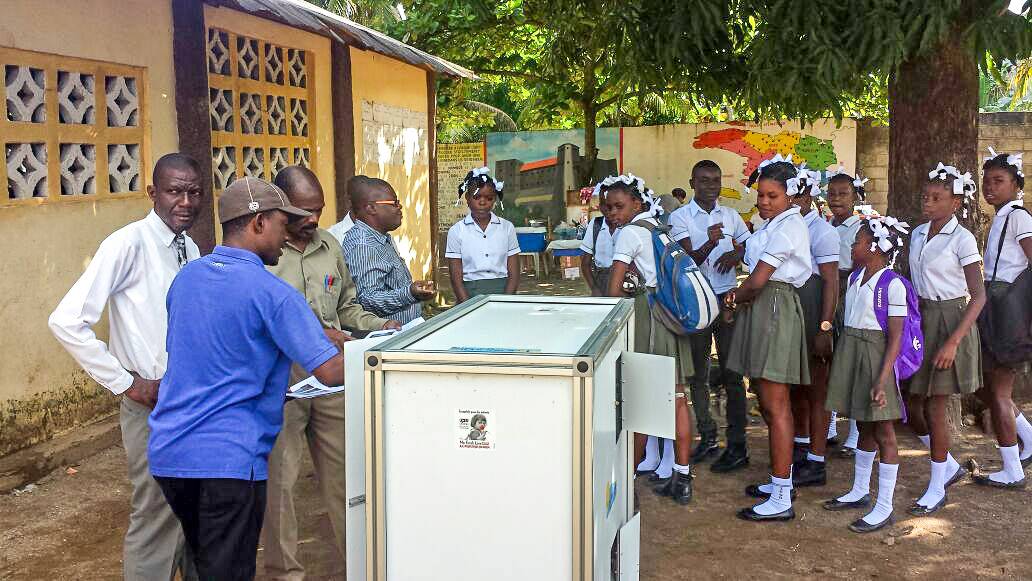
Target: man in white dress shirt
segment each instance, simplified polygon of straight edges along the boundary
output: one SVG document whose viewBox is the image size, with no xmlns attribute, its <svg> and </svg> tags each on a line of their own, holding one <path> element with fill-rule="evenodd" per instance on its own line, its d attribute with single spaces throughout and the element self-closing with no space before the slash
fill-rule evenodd
<svg viewBox="0 0 1032 581">
<path fill-rule="evenodd" d="M 184 232 L 193 225 L 202 205 L 201 169 L 195 160 L 180 153 L 164 155 L 154 166 L 152 184 L 146 188 L 154 208 L 144 219 L 128 224 L 103 240 L 88 267 L 51 314 L 48 325 L 59 342 L 94 380 L 117 396 L 121 395 L 120 422 L 132 488 L 130 520 L 124 543 L 123 571 L 125 580 L 171 580 L 180 569 L 184 579 L 196 579 L 192 561 L 187 554 L 183 532 L 155 480 L 151 477 L 147 461 L 148 417 L 157 400 L 158 388 L 166 369 L 166 294 L 175 276 L 188 261 L 200 257 L 197 245 Z M 108 307 L 110 336 L 106 345 L 92 330 Z"/>
<path fill-rule="evenodd" d="M 355 225 L 351 210 L 348 214 L 339 222 L 326 229 L 337 241 L 341 245 L 345 236 Z M 353 191 L 362 183 L 370 179 L 363 175 L 356 175 L 348 180 L 346 190 L 350 200 Z"/>
</svg>

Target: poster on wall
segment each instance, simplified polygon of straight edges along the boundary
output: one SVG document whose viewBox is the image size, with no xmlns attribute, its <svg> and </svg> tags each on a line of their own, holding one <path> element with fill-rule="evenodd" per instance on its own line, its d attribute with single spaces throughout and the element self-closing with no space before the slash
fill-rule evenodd
<svg viewBox="0 0 1032 581">
<path fill-rule="evenodd" d="M 478 450 L 494 450 L 497 440 L 496 417 L 491 410 L 475 408 L 459 408 L 456 415 L 455 432 L 459 449 Z"/>
<path fill-rule="evenodd" d="M 750 123 L 736 122 L 625 128 L 622 137 L 623 167 L 641 177 L 658 193 L 668 193 L 676 186 L 685 189 L 691 198 L 691 168 L 704 158 L 714 161 L 721 167 L 723 180 L 720 203 L 735 209 L 747 219 L 754 213 L 755 195 L 742 192 L 749 176 L 761 162 L 777 154 L 790 155 L 796 164 L 805 163 L 809 169 L 833 170 L 841 165 L 851 172 L 855 170 L 856 148 L 856 122 L 845 118 L 840 125 L 833 120 L 819 120 L 802 128 L 798 121 L 781 123 Z"/>
<path fill-rule="evenodd" d="M 470 170 L 484 165 L 484 144 L 480 142 L 474 143 L 438 144 L 437 155 L 438 202 L 439 230 L 445 232 L 456 222 L 465 216 L 468 210 L 465 203 L 456 204 L 458 189 L 466 175 Z"/>
</svg>

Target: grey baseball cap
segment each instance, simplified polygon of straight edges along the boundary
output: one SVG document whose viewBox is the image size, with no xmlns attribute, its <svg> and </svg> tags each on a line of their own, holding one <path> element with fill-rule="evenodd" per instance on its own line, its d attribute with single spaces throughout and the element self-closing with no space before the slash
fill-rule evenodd
<svg viewBox="0 0 1032 581">
<path fill-rule="evenodd" d="M 219 197 L 218 211 L 221 224 L 242 216 L 273 210 L 280 210 L 291 215 L 301 217 L 309 217 L 311 213 L 291 205 L 287 196 L 280 188 L 273 184 L 257 178 L 247 177 L 236 180 L 223 190 Z"/>
</svg>

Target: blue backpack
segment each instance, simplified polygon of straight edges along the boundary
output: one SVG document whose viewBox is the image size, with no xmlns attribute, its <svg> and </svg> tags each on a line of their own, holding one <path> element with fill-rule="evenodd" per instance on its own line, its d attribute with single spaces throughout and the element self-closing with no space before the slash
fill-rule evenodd
<svg viewBox="0 0 1032 581">
<path fill-rule="evenodd" d="M 875 285 L 874 308 L 876 317 L 883 332 L 888 332 L 888 288 L 891 282 L 896 279 L 900 280 L 906 289 L 907 303 L 907 315 L 904 321 L 901 340 L 901 350 L 893 366 L 897 383 L 913 376 L 921 368 L 924 352 L 924 342 L 921 315 L 919 309 L 918 296 L 908 279 L 886 268 Z M 849 277 L 849 283 L 853 284 L 858 278 L 861 271 L 856 269 Z"/>
<path fill-rule="evenodd" d="M 689 335 L 708 328 L 719 314 L 719 302 L 708 281 L 686 251 L 668 236 L 669 226 L 663 225 L 658 226 L 644 219 L 633 223 L 651 232 L 657 273 L 657 285 L 655 290 L 648 293 L 649 307 L 660 322 L 675 335 Z"/>
</svg>

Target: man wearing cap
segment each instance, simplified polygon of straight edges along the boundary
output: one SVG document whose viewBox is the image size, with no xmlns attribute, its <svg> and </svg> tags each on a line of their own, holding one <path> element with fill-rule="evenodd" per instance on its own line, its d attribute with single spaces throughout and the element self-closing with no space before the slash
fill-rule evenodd
<svg viewBox="0 0 1032 581">
<path fill-rule="evenodd" d="M 254 579 L 257 548 L 266 502 L 267 460 L 281 426 L 290 365 L 293 360 L 327 386 L 343 385 L 343 358 L 300 293 L 264 268 L 278 263 L 287 235 L 287 221 L 311 215 L 291 205 L 280 188 L 256 178 L 243 178 L 232 183 L 221 194 L 218 207 L 224 242 L 209 255 L 192 262 L 182 269 L 168 291 L 168 365 L 150 421 L 151 432 L 148 449 L 150 470 L 180 522 L 201 579 Z"/>
<path fill-rule="evenodd" d="M 324 505 L 328 515 L 340 557 L 345 557 L 345 521 L 346 505 L 344 451 L 345 426 L 344 393 L 308 399 L 291 399 L 285 404 L 283 425 L 269 459 L 268 500 L 265 518 L 264 567 L 266 575 L 272 579 L 298 581 L 304 578 L 304 569 L 297 559 L 297 522 L 294 505 L 293 490 L 299 474 L 306 440 L 313 461 Z M 287 239 L 283 255 L 277 265 L 267 267 L 270 271 L 302 293 L 328 335 L 339 343 L 351 338 L 344 331 L 367 331 L 402 327 L 399 322 L 381 318 L 364 310 L 356 301 L 356 289 L 343 257 L 340 245 L 330 233 L 317 227 L 324 205 L 324 194 L 317 177 L 311 170 L 300 166 L 289 166 L 275 175 L 274 184 L 283 190 L 293 206 L 309 212 L 310 216 L 292 221 L 287 226 Z M 296 364 L 291 367 L 291 386 L 309 375 Z"/>
<path fill-rule="evenodd" d="M 350 192 L 355 223 L 345 236 L 342 247 L 347 264 L 357 286 L 357 299 L 364 308 L 380 316 L 407 323 L 420 317 L 422 311 L 421 302 L 432 298 L 435 294 L 432 281 L 414 281 L 405 262 L 400 256 L 389 233 L 401 226 L 403 216 L 401 205 L 393 188 L 384 179 L 366 178 L 356 183 L 354 190 Z"/>
<path fill-rule="evenodd" d="M 152 184 L 146 187 L 154 207 L 147 216 L 112 233 L 100 245 L 86 269 L 49 317 L 49 325 L 55 337 L 92 379 L 120 398 L 120 426 L 131 485 L 131 509 L 123 549 L 123 577 L 129 581 L 173 578 L 178 568 L 186 579 L 196 579 L 179 524 L 149 472 L 147 462 L 148 416 L 158 395 L 158 385 L 166 369 L 165 333 L 166 329 L 165 298 L 174 277 L 187 262 L 199 258 L 198 247 L 185 232 L 196 220 L 203 195 L 200 168 L 194 159 L 175 152 L 161 157 L 154 166 Z M 104 343 L 93 331 L 106 308 L 108 314 L 110 339 Z"/>
</svg>

